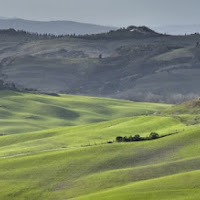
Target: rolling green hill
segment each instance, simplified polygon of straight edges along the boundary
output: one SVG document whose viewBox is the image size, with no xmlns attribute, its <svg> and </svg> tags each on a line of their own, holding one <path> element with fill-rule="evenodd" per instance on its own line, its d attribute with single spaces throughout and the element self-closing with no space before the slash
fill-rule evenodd
<svg viewBox="0 0 200 200">
<path fill-rule="evenodd" d="M 88 200 L 92 199 L 103 200 L 121 199 L 126 200 L 139 199 L 165 200 L 169 199 L 178 200 L 186 199 L 197 200 L 200 194 L 199 172 L 200 168 L 199 144 L 200 140 L 200 128 L 199 123 L 189 124 L 183 119 L 183 115 L 193 118 L 193 114 L 188 112 L 174 113 L 181 106 L 182 108 L 193 103 L 189 102 L 175 106 L 162 104 L 140 103 L 122 100 L 64 95 L 56 95 L 58 96 L 24 93 L 9 91 L 0 91 L 1 117 L 1 131 L 7 130 L 8 134 L 0 136 L 0 199 L 7 200 L 17 199 L 22 200 L 61 200 L 65 199 L 82 200 Z M 117 136 L 128 136 L 138 134 L 142 136 L 148 136 L 150 132 L 156 132 L 163 135 L 171 133 L 178 133 L 169 136 L 154 140 L 124 143 L 106 143 L 110 141 L 114 141 Z M 10 131 L 10 126 L 15 131 Z M 6 120 L 10 123 L 6 125 Z"/>
<path fill-rule="evenodd" d="M 2 90 L 0 93 L 0 133 L 5 135 L 16 133 L 32 132 L 38 130 L 48 129 L 53 127 L 70 126 L 93 123 L 96 122 L 106 121 L 119 118 L 133 116 L 138 116 L 142 114 L 151 114 L 158 110 L 168 107 L 167 105 L 146 103 L 132 103 L 131 101 L 117 100 L 106 98 L 83 97 L 79 96 L 61 95 L 54 95 L 56 94 L 48 95 L 35 94 L 27 93 L 23 93 L 12 91 L 6 90 Z"/>
</svg>

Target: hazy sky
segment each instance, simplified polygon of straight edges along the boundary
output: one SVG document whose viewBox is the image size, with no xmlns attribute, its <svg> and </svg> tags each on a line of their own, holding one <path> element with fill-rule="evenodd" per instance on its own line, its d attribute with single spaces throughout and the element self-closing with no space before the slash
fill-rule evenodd
<svg viewBox="0 0 200 200">
<path fill-rule="evenodd" d="M 200 0 L 0 0 L 0 17 L 15 17 L 36 20 L 68 20 L 98 24 L 118 26 L 137 25 L 155 25 L 200 24 Z"/>
</svg>

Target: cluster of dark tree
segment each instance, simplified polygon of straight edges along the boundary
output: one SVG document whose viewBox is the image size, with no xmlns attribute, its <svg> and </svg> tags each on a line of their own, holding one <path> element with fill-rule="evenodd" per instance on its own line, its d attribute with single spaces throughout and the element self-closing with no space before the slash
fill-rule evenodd
<svg viewBox="0 0 200 200">
<path fill-rule="evenodd" d="M 61 35 L 47 34 L 32 33 L 27 31 L 21 30 L 16 30 L 11 28 L 9 29 L 1 29 L 0 31 L 0 35 L 15 36 L 19 36 L 28 37 L 32 39 L 51 39 L 64 37 L 65 35 Z M 68 36 L 74 37 L 73 36 L 73 35 L 67 35 Z"/>
<path fill-rule="evenodd" d="M 90 34 L 82 35 L 74 35 L 71 37 L 75 37 L 85 39 L 97 40 L 100 39 L 118 39 L 118 40 L 126 38 L 134 38 L 132 37 L 139 39 L 146 38 L 147 36 L 152 37 L 159 36 L 157 35 L 162 36 L 162 34 L 157 33 L 147 27 L 143 26 L 139 27 L 131 26 L 130 26 L 126 28 L 121 28 L 116 30 L 112 30 L 108 32 L 104 33 L 93 34 L 89 35 Z M 145 34 L 142 34 L 142 32 L 145 32 Z M 138 30 L 139 31 L 134 31 L 134 30 Z"/>
<path fill-rule="evenodd" d="M 130 136 L 128 137 L 124 136 L 126 137 L 122 137 L 120 136 L 116 137 L 116 141 L 119 142 L 130 142 L 141 141 L 152 140 L 160 138 L 159 134 L 155 132 L 153 132 L 147 137 L 141 137 L 140 135 Z"/>
<path fill-rule="evenodd" d="M 67 37 L 78 38 L 87 37 L 91 36 L 88 34 L 83 35 L 77 34 L 62 34 L 58 35 L 52 34 L 48 34 L 44 33 L 42 34 L 35 32 L 30 32 L 22 30 L 16 30 L 12 28 L 8 28 L 10 29 L 0 29 L 0 35 L 3 36 L 1 35 L 12 36 L 18 36 L 29 37 L 31 39 L 51 39 Z M 94 35 L 96 35 L 95 33 Z"/>
<path fill-rule="evenodd" d="M 0 36 L 3 37 L 11 36 L 20 37 L 26 38 L 30 40 L 31 39 L 51 39 L 67 37 L 75 38 L 88 39 L 101 39 L 103 37 L 104 39 L 105 35 L 107 38 L 107 33 L 97 34 L 82 34 L 84 35 L 78 34 L 63 34 L 59 35 L 49 34 L 42 34 L 35 32 L 30 32 L 22 30 L 16 30 L 12 28 L 8 28 L 10 29 L 0 29 Z M 111 33 L 115 31 L 113 31 L 108 32 Z"/>
<path fill-rule="evenodd" d="M 86 39 L 96 40 L 99 39 L 117 39 L 132 38 L 133 36 L 136 38 L 144 38 L 148 36 L 153 37 L 158 35 L 162 35 L 155 32 L 147 27 L 144 26 L 140 27 L 130 26 L 126 28 L 121 28 L 116 30 L 112 30 L 108 32 L 104 33 L 92 34 L 82 34 L 84 35 L 78 34 L 69 34 L 63 35 L 45 34 L 33 33 L 26 31 L 20 30 L 16 30 L 12 28 L 8 29 L 4 29 L 0 30 L 0 34 L 4 34 L 12 36 L 28 36 L 35 39 L 51 39 L 64 37 L 68 37 Z M 143 31 L 149 34 L 145 35 L 147 34 L 141 34 Z M 134 29 L 138 29 L 140 31 L 134 31 Z"/>
</svg>

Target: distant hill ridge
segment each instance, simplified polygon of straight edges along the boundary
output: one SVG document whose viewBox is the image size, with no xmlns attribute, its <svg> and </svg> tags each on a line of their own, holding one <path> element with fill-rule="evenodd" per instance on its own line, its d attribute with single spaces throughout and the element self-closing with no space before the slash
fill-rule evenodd
<svg viewBox="0 0 200 200">
<path fill-rule="evenodd" d="M 16 30 L 22 30 L 35 33 L 44 34 L 64 35 L 73 34 L 81 35 L 88 34 L 94 34 L 106 32 L 117 29 L 116 27 L 103 26 L 99 25 L 85 23 L 81 23 L 70 21 L 35 21 L 20 19 L 8 19 L 0 18 L 0 29 L 8 29 L 12 28 Z"/>
<path fill-rule="evenodd" d="M 40 33 L 27 31 L 23 29 L 8 28 L 4 28 L 0 29 L 0 34 L 8 34 L 12 35 L 16 34 L 21 35 L 19 34 L 44 35 L 50 35 L 58 37 L 59 36 L 65 36 L 69 35 L 73 37 L 82 37 L 86 38 L 99 37 L 99 38 L 104 37 L 109 37 L 112 39 L 116 37 L 122 37 L 120 36 L 130 37 L 139 36 L 137 37 L 146 36 L 144 37 L 153 36 L 158 36 L 163 34 L 161 34 L 156 32 L 148 27 L 144 26 L 129 26 L 126 28 L 121 28 L 101 33 L 85 34 L 78 34 L 80 35 L 72 34 L 63 34 L 59 35 L 51 33 Z"/>
<path fill-rule="evenodd" d="M 158 33 L 149 28 L 145 26 L 130 26 L 126 28 L 121 28 L 116 30 L 112 30 L 106 33 L 93 34 L 91 35 L 77 36 L 86 39 L 118 39 L 131 38 L 142 39 L 152 37 L 162 36 L 163 34 Z"/>
<path fill-rule="evenodd" d="M 177 103 L 200 96 L 199 83 L 200 70 L 199 66 L 200 56 L 200 35 L 196 34 L 185 36 L 172 36 L 159 34 L 145 26 L 137 27 L 133 25 L 128 27 L 110 31 L 106 33 L 87 35 L 78 35 L 55 36 L 47 34 L 42 35 L 34 33 L 28 33 L 25 31 L 16 31 L 12 29 L 0 31 L 0 79 L 4 85 L 13 86 L 21 91 L 26 90 L 50 93 L 59 93 L 120 98 L 138 101 Z"/>
</svg>

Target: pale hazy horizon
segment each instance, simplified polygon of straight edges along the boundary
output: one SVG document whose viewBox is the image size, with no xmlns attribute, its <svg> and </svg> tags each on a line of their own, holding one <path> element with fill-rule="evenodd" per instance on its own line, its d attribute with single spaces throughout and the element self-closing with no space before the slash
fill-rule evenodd
<svg viewBox="0 0 200 200">
<path fill-rule="evenodd" d="M 63 20 L 104 25 L 120 27 L 131 25 L 161 26 L 172 25 L 192 25 L 199 24 L 200 12 L 199 13 L 200 1 L 198 0 L 167 0 L 169 1 L 161 0 L 126 0 L 122 1 L 118 0 L 102 0 L 100 1 L 92 0 L 35 0 L 0 0 L 0 16 L 7 18 L 18 18 L 30 20 L 45 21 L 50 21 Z"/>
</svg>

